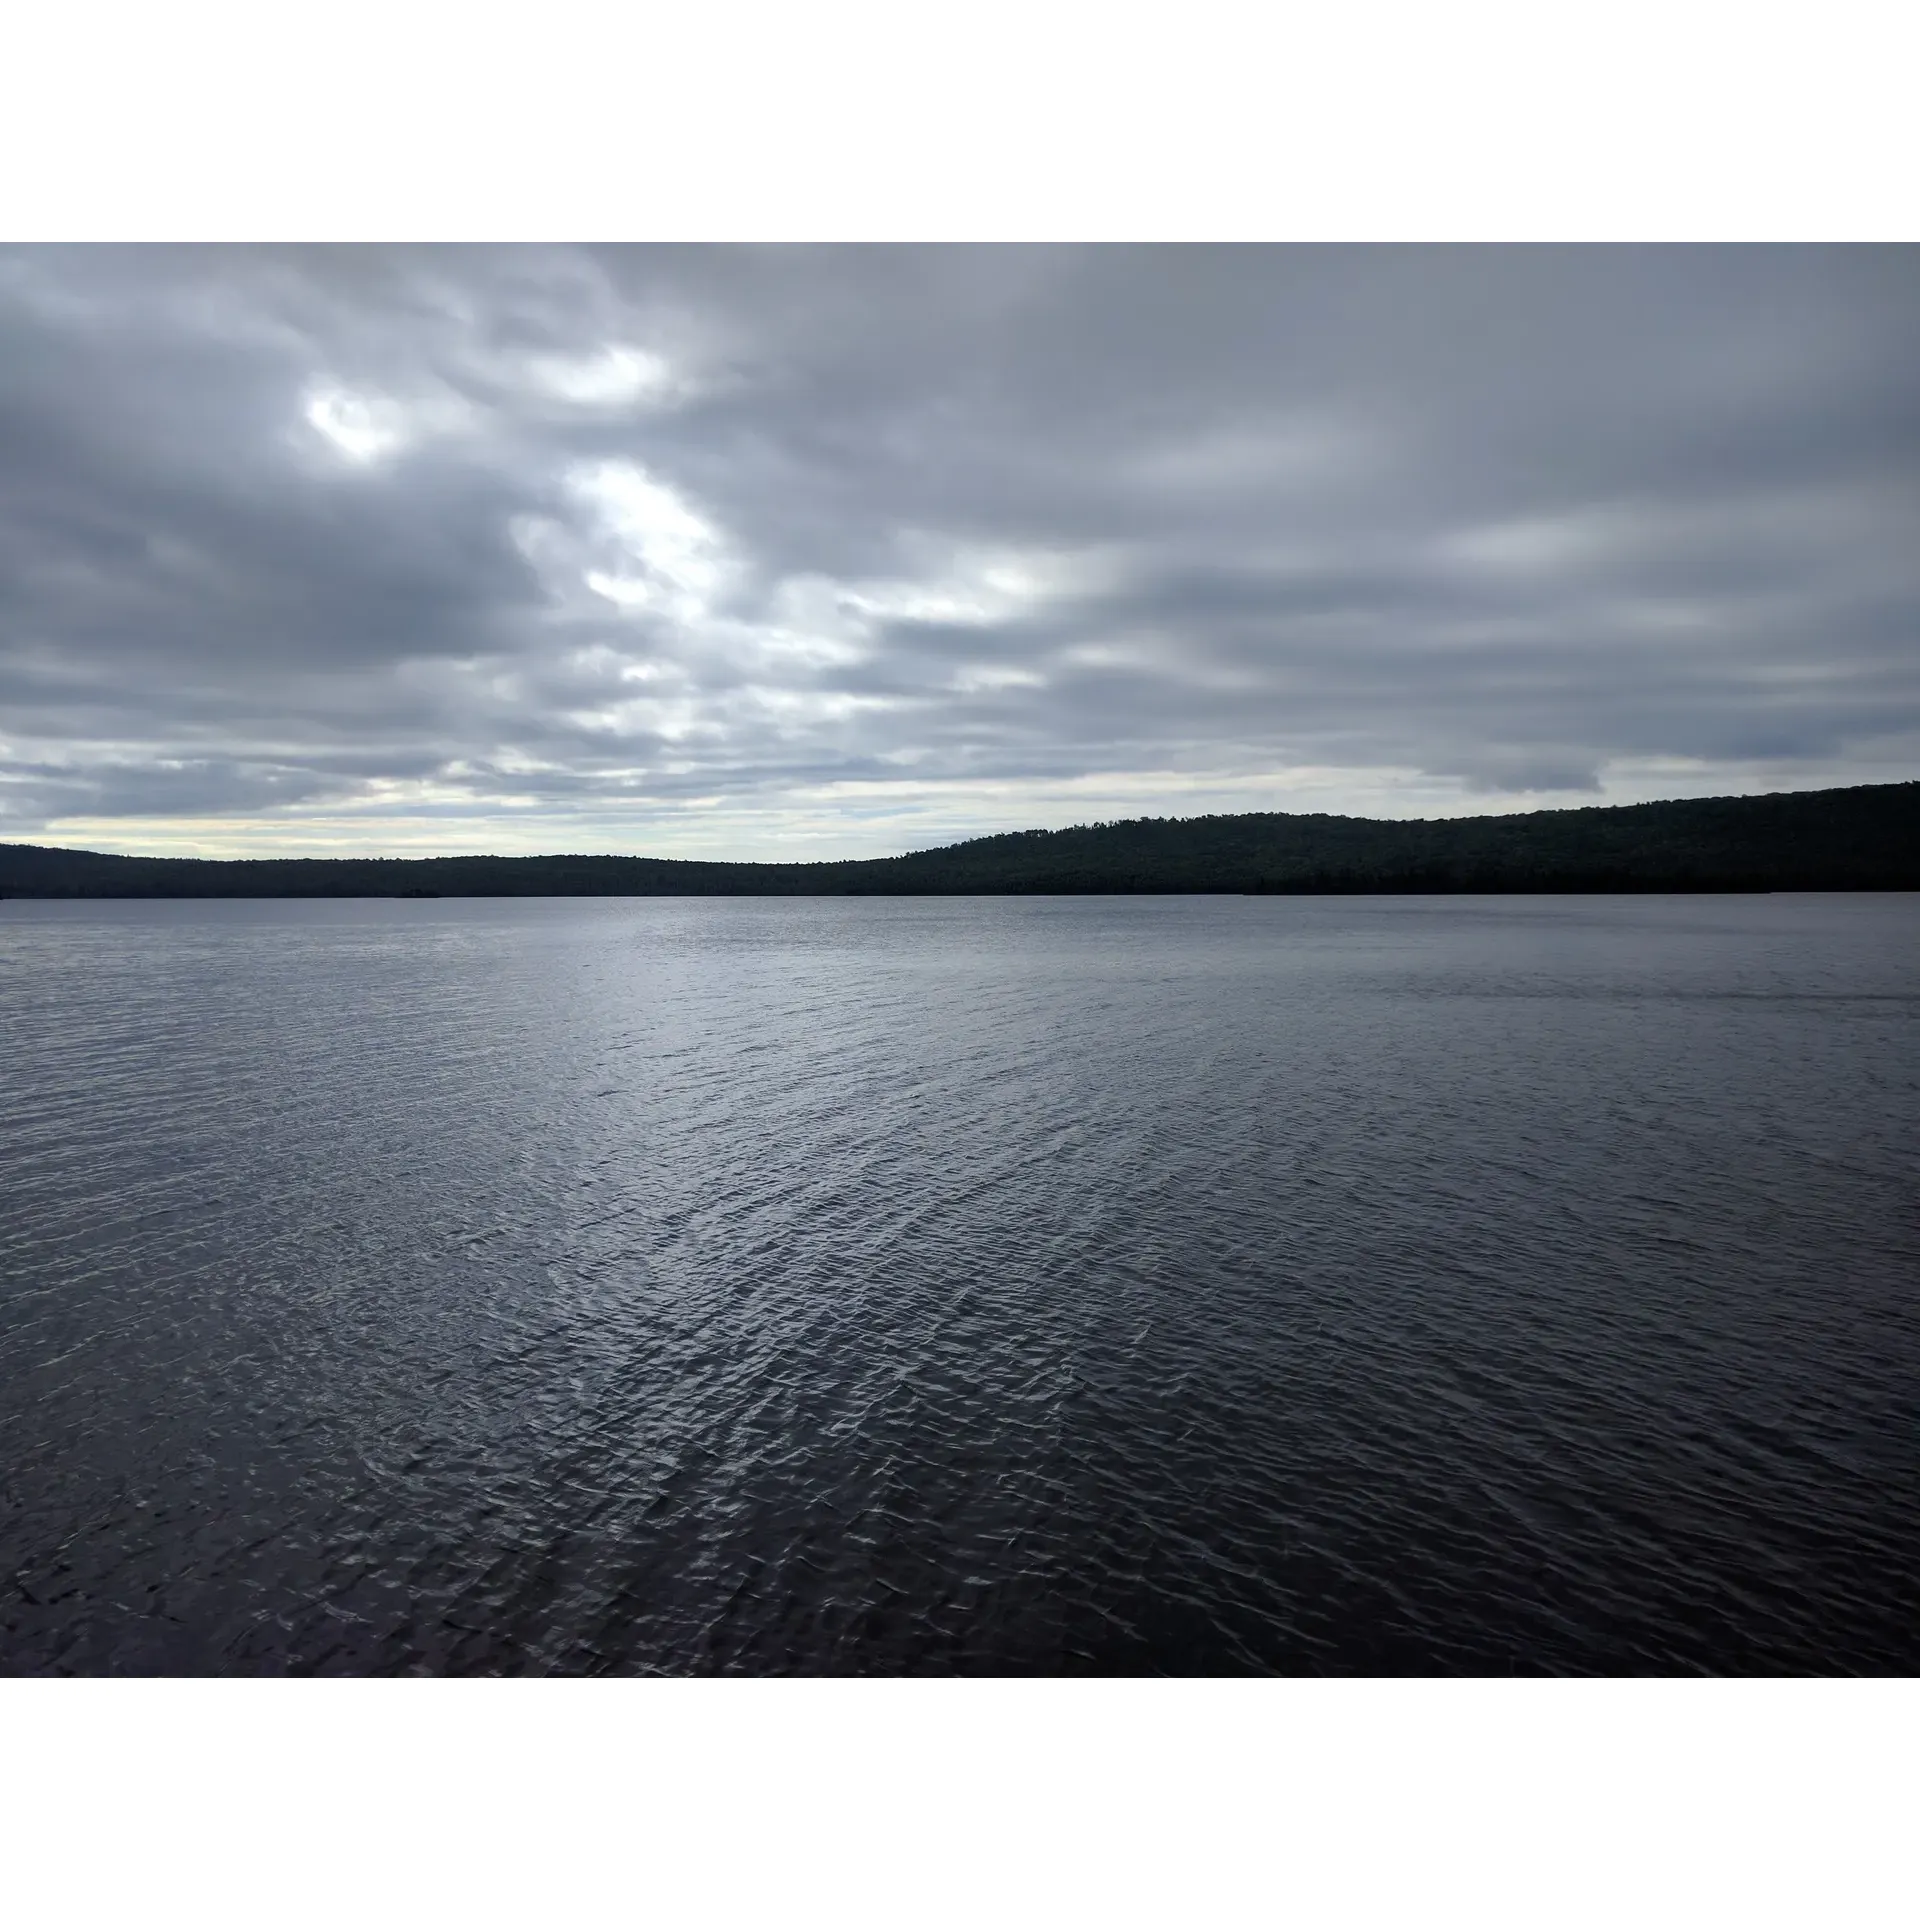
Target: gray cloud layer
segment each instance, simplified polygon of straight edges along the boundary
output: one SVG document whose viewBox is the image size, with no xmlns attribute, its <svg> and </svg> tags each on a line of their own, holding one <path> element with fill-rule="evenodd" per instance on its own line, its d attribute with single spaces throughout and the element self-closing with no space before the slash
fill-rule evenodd
<svg viewBox="0 0 1920 1920">
<path fill-rule="evenodd" d="M 0 835 L 121 844 L 607 844 L 752 852 L 925 843 L 968 825 L 1276 802 L 1435 812 L 1585 795 L 1817 784 L 1920 772 L 1920 255 L 1913 250 L 732 249 L 322 251 L 110 249 L 0 253 Z"/>
</svg>

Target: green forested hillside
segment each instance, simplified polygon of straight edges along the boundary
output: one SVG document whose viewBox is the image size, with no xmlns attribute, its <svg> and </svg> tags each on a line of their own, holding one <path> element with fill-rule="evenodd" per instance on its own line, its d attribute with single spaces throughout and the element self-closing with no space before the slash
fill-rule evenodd
<svg viewBox="0 0 1920 1920">
<path fill-rule="evenodd" d="M 0 894 L 21 897 L 291 897 L 439 895 L 846 894 L 1156 892 L 1491 892 L 1908 889 L 1920 887 L 1920 781 L 1796 794 L 1671 801 L 1440 821 L 1380 821 L 1327 815 L 1257 814 L 1161 819 L 999 835 L 887 859 L 805 864 L 710 863 L 599 855 L 376 860 L 213 861 L 141 858 L 27 846 L 0 846 Z"/>
</svg>

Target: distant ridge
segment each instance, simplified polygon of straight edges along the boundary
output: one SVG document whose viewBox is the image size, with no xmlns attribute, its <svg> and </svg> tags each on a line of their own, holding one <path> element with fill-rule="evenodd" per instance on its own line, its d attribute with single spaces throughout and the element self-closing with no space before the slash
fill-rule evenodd
<svg viewBox="0 0 1920 1920">
<path fill-rule="evenodd" d="M 458 856 L 424 859 L 191 860 L 0 844 L 0 896 L 35 898 L 751 895 L 1023 893 L 1512 893 L 1920 889 L 1920 780 L 1801 793 L 1678 800 L 1436 821 L 1382 821 L 1332 815 L 1271 813 L 1122 821 L 1104 825 L 1007 833 L 889 858 L 819 863 L 725 863 L 608 855 Z"/>
</svg>

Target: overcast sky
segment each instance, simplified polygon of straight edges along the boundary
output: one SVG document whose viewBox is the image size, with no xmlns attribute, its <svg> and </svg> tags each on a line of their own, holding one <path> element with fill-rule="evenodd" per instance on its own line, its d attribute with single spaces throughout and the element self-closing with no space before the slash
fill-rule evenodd
<svg viewBox="0 0 1920 1920">
<path fill-rule="evenodd" d="M 1920 253 L 1915 250 L 955 249 L 19 250 L 0 252 L 0 838 L 140 851 L 621 849 L 773 858 L 899 850 L 1008 826 L 1272 807 L 1406 816 L 1840 784 L 1920 775 Z"/>
</svg>

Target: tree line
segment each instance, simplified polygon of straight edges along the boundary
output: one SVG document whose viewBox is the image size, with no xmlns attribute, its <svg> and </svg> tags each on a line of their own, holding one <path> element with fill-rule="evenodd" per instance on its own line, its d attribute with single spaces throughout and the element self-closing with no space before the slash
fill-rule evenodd
<svg viewBox="0 0 1920 1920">
<path fill-rule="evenodd" d="M 1258 813 L 1181 819 L 1155 818 L 1000 834 L 888 858 L 808 863 L 728 863 L 614 855 L 453 856 L 423 859 L 175 859 L 20 845 L 0 846 L 0 896 L 51 898 L 917 894 L 968 893 L 1500 893 L 1906 889 L 1920 888 L 1920 781 L 1802 793 L 1665 801 L 1444 820 L 1385 821 L 1321 814 Z"/>
</svg>

